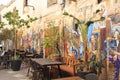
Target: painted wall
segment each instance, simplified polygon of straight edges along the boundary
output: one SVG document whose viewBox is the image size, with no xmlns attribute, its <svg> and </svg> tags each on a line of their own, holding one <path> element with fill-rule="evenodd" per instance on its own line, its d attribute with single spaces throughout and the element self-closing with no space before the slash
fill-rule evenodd
<svg viewBox="0 0 120 80">
<path fill-rule="evenodd" d="M 56 23 L 58 20 L 58 25 L 59 23 L 62 28 L 64 24 L 69 24 L 70 27 L 72 27 L 72 21 L 74 20 L 69 17 L 65 17 L 61 14 L 65 11 L 66 11 L 81 20 L 87 20 L 92 17 L 93 17 L 93 12 L 94 14 L 97 9 L 102 9 L 104 10 L 109 9 L 109 8 L 113 10 L 114 13 L 115 8 L 119 8 L 120 6 L 119 7 L 120 0 L 116 0 L 119 2 L 116 3 L 115 0 L 104 0 L 100 3 L 98 5 L 97 0 L 77 0 L 77 2 L 69 2 L 69 0 L 66 0 L 65 8 L 62 11 L 61 5 L 59 4 L 61 4 L 60 0 L 57 0 L 57 3 L 52 5 L 48 7 L 47 4 L 47 0 L 28 0 L 28 5 L 34 6 L 30 8 L 30 6 L 25 7 L 24 4 L 24 0 L 12 0 L 7 6 L 3 8 L 0 12 L 1 15 L 4 15 L 6 12 L 11 11 L 16 7 L 17 10 L 18 8 L 21 17 L 24 18 L 26 18 L 26 15 L 30 15 L 32 17 L 37 17 L 38 19 L 38 20 L 31 24 L 31 28 L 28 29 L 24 27 L 22 28 L 23 32 L 23 36 L 25 36 L 29 33 L 32 33 L 32 31 L 36 33 L 40 32 L 39 31 L 39 29 L 44 29 L 47 25 L 46 23 L 53 20 L 57 20 Z M 5 23 L 5 21 L 2 17 L 2 21 L 4 21 Z M 119 4 L 116 7 L 115 4 Z M 33 7 L 34 7 L 34 11 L 33 8 Z M 110 10 L 109 11 L 110 13 Z"/>
</svg>

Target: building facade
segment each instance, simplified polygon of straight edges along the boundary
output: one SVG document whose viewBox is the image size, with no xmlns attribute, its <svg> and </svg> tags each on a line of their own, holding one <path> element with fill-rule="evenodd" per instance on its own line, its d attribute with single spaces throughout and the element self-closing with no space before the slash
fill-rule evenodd
<svg viewBox="0 0 120 80">
<path fill-rule="evenodd" d="M 15 9 L 19 10 L 19 15 L 20 13 L 21 18 L 26 18 L 27 15 L 29 15 L 33 17 L 37 17 L 39 19 L 30 25 L 32 26 L 28 29 L 24 27 L 20 28 L 18 34 L 19 38 L 18 39 L 18 48 L 26 49 L 26 47 L 31 46 L 31 50 L 33 48 L 39 52 L 40 52 L 41 46 L 41 45 L 43 41 L 46 36 L 44 35 L 46 34 L 45 30 L 49 28 L 49 23 L 53 23 L 54 25 L 54 27 L 58 27 L 58 30 L 60 35 L 63 35 L 63 30 L 65 27 L 63 26 L 68 26 L 68 29 L 69 27 L 71 31 L 73 28 L 74 22 L 75 24 L 73 17 L 63 15 L 64 12 L 67 12 L 75 17 L 81 21 L 86 21 L 92 19 L 92 18 L 95 19 L 100 18 L 98 17 L 94 18 L 94 13 L 95 15 L 96 10 L 100 10 L 102 11 L 101 14 L 105 13 L 104 14 L 104 16 L 107 17 L 114 14 L 119 13 L 120 13 L 119 7 L 120 0 L 11 0 L 11 2 L 5 6 L 3 8 L 0 12 L 1 17 L 1 21 L 5 22 L 5 21 L 2 17 L 5 13 L 9 11 L 13 11 Z M 59 41 L 61 42 L 60 46 L 64 53 L 62 54 L 63 56 L 66 54 L 64 50 L 65 46 L 63 46 L 64 44 L 64 40 Z M 49 54 L 49 50 L 44 50 L 45 56 Z M 70 35 L 68 36 L 63 36 L 69 38 L 71 34 L 69 33 L 65 33 Z M 8 26 L 9 25 L 5 26 L 8 27 Z M 74 34 L 74 29 L 73 32 Z M 77 40 L 79 40 L 78 38 Z"/>
</svg>

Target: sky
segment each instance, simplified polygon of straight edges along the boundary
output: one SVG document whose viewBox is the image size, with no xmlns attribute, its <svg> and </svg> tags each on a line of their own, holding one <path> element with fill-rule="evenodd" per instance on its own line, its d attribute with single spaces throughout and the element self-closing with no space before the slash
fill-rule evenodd
<svg viewBox="0 0 120 80">
<path fill-rule="evenodd" d="M 12 0 L 0 0 L 0 4 L 4 4 L 5 5 L 11 1 Z"/>
</svg>

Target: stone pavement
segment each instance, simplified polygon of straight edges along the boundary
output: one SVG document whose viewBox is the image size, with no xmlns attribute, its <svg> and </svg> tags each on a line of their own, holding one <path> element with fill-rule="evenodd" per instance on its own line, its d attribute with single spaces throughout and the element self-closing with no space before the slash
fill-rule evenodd
<svg viewBox="0 0 120 80">
<path fill-rule="evenodd" d="M 1 69 L 0 72 L 0 80 L 29 80 L 27 76 L 26 77 L 27 72 L 27 68 L 21 68 L 20 71 L 13 71 L 10 69 Z"/>
</svg>

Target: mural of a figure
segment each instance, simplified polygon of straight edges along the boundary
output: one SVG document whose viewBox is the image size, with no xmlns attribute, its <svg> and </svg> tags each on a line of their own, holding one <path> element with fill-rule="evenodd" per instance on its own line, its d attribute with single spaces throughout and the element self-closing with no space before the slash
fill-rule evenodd
<svg viewBox="0 0 120 80">
<path fill-rule="evenodd" d="M 119 80 L 119 76 L 120 62 L 120 37 L 118 37 L 119 42 L 118 45 L 119 46 L 115 45 L 114 47 L 113 45 L 114 49 L 111 49 L 110 52 L 111 54 L 109 58 L 110 60 L 114 65 L 115 68 L 114 71 L 115 69 L 114 74 L 114 80 Z M 111 44 L 110 48 L 112 46 Z M 116 47 L 117 46 L 117 49 Z"/>
<path fill-rule="evenodd" d="M 117 58 L 113 60 L 115 60 L 114 64 L 115 68 L 114 76 L 114 80 L 119 80 L 119 76 L 120 64 L 120 35 L 118 39 L 119 41 L 117 48 L 117 51 L 119 55 L 115 55 L 115 58 Z"/>
<path fill-rule="evenodd" d="M 96 39 L 94 34 L 93 33 L 90 39 L 90 43 L 89 52 L 89 61 L 92 57 L 92 55 L 96 55 L 97 44 L 96 43 Z"/>
</svg>

